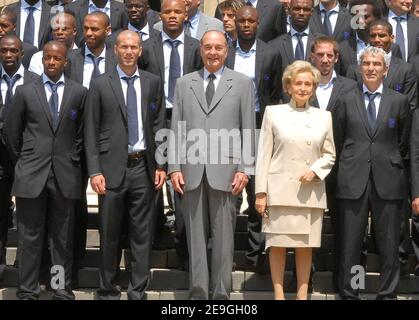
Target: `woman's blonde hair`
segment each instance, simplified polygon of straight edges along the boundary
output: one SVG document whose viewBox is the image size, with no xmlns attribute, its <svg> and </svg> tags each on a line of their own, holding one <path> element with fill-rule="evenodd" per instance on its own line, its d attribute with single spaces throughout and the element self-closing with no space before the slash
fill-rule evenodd
<svg viewBox="0 0 419 320">
<path fill-rule="evenodd" d="M 296 77 L 299 73 L 310 72 L 313 76 L 313 88 L 314 86 L 313 95 L 320 81 L 321 76 L 319 70 L 310 63 L 306 61 L 298 60 L 287 66 L 283 74 L 282 81 L 284 91 L 288 93 L 287 88 Z"/>
</svg>

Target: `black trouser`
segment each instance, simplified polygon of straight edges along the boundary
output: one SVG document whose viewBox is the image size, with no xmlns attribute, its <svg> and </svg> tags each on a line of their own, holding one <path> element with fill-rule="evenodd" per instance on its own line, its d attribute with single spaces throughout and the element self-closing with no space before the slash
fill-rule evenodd
<svg viewBox="0 0 419 320">
<path fill-rule="evenodd" d="M 359 289 L 352 287 L 351 279 L 356 275 L 352 270 L 353 266 L 360 265 L 360 256 L 366 227 L 368 223 L 368 216 L 370 211 L 378 251 L 380 256 L 381 265 L 378 295 L 376 299 L 391 299 L 395 298 L 395 291 L 398 284 L 400 275 L 398 255 L 398 246 L 400 234 L 400 212 L 402 205 L 402 200 L 387 200 L 381 199 L 371 178 L 370 177 L 365 191 L 359 199 L 338 199 L 340 225 L 339 230 L 341 237 L 341 259 L 339 275 L 339 286 L 340 294 L 343 299 L 359 299 Z"/>
<path fill-rule="evenodd" d="M 8 231 L 9 223 L 13 213 L 12 209 L 11 192 L 12 185 L 13 181 L 13 167 L 4 144 L 0 142 L 0 279 L 2 278 L 4 271 L 6 267 L 6 248 L 8 236 Z"/>
<path fill-rule="evenodd" d="M 151 246 L 154 205 L 154 190 L 153 185 L 147 172 L 147 168 L 144 156 L 138 160 L 129 160 L 127 166 L 124 179 L 120 187 L 106 190 L 106 194 L 99 196 L 101 261 L 100 276 L 100 288 L 98 292 L 99 299 L 106 299 L 111 300 L 120 299 L 121 294 L 115 282 L 119 263 L 118 254 L 121 231 L 124 218 L 124 214 L 128 214 L 127 220 L 131 257 L 131 277 L 127 292 L 129 300 L 139 300 L 144 298 L 149 281 Z"/>
<path fill-rule="evenodd" d="M 18 273 L 19 277 L 17 295 L 18 299 L 37 299 L 40 293 L 39 282 L 39 276 L 44 243 L 44 236 L 47 229 L 51 253 L 51 261 L 53 266 L 59 266 L 63 268 L 64 272 L 64 282 L 56 289 L 52 288 L 54 291 L 54 299 L 74 299 L 74 295 L 71 289 L 72 257 L 73 230 L 74 222 L 74 206 L 75 200 L 65 198 L 62 194 L 56 181 L 52 168 L 45 186 L 39 196 L 35 198 L 16 198 L 16 208 L 18 227 L 18 258 L 19 264 Z M 46 220 L 49 226 L 46 228 Z"/>
</svg>

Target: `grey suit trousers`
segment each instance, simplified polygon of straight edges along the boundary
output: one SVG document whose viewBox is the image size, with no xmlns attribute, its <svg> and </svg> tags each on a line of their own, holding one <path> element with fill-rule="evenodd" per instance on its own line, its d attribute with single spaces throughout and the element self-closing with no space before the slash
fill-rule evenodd
<svg viewBox="0 0 419 320">
<path fill-rule="evenodd" d="M 231 290 L 233 257 L 234 251 L 234 233 L 236 221 L 236 205 L 237 197 L 230 192 L 215 190 L 209 185 L 205 171 L 202 180 L 199 186 L 195 190 L 185 192 L 181 199 L 182 212 L 184 217 L 190 258 L 189 261 L 189 294 L 190 299 L 203 299 L 208 300 L 210 296 L 212 300 L 229 299 Z M 211 237 L 212 246 L 212 254 L 210 266 L 211 272 L 211 281 L 209 275 L 207 250 L 209 237 Z M 208 290 L 211 289 L 211 297 Z"/>
</svg>

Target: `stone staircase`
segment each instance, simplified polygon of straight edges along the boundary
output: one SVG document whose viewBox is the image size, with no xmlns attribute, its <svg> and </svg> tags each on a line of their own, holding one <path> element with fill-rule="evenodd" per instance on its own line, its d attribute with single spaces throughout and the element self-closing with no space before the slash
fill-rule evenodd
<svg viewBox="0 0 419 320">
<path fill-rule="evenodd" d="M 237 223 L 235 235 L 235 269 L 232 273 L 232 289 L 231 300 L 264 300 L 273 298 L 272 285 L 270 275 L 262 275 L 246 271 L 246 265 L 245 252 L 247 244 L 247 215 L 240 214 L 237 218 Z M 147 295 L 147 300 L 162 300 L 187 299 L 188 279 L 188 273 L 179 269 L 180 264 L 174 249 L 167 250 L 153 250 L 151 260 L 151 279 Z M 97 199 L 90 193 L 88 198 L 89 208 L 87 239 L 87 251 L 79 272 L 79 289 L 75 291 L 76 299 L 85 300 L 95 299 L 95 290 L 99 284 L 99 243 Z M 335 300 L 340 298 L 334 291 L 332 280 L 333 260 L 333 246 L 334 242 L 330 215 L 325 214 L 323 224 L 322 247 L 314 250 L 313 260 L 315 271 L 310 299 L 315 300 Z M 10 229 L 7 253 L 7 267 L 3 278 L 0 282 L 0 299 L 16 299 L 17 270 L 13 266 L 16 254 L 17 234 L 16 229 Z M 367 271 L 365 286 L 361 293 L 365 299 L 373 299 L 378 287 L 379 273 L 379 259 L 372 238 L 369 238 L 368 246 Z M 411 274 L 401 278 L 398 290 L 399 299 L 419 299 L 419 278 Z M 288 251 L 287 258 L 285 280 L 285 290 L 289 299 L 294 299 L 296 288 L 295 280 L 293 275 L 294 257 L 293 251 Z M 126 299 L 126 291 L 129 275 L 129 249 L 124 249 L 120 267 L 121 271 L 120 284 L 123 290 L 122 299 Z M 410 273 L 413 273 L 416 262 L 411 247 L 407 267 Z M 45 291 L 41 294 L 41 299 L 50 299 L 49 293 Z"/>
</svg>

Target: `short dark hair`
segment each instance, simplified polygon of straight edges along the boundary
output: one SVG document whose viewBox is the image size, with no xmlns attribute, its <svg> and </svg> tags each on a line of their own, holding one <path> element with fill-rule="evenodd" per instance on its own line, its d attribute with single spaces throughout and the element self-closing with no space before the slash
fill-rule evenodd
<svg viewBox="0 0 419 320">
<path fill-rule="evenodd" d="M 368 33 L 372 27 L 377 26 L 382 26 L 386 28 L 390 35 L 394 34 L 393 33 L 393 28 L 391 24 L 386 20 L 380 19 L 372 21 L 368 27 Z"/>
<path fill-rule="evenodd" d="M 242 7 L 246 6 L 243 0 L 226 0 L 220 3 L 219 2 L 218 9 L 221 14 L 223 12 L 221 11 L 229 10 L 233 10 L 231 11 L 235 12 Z"/>
<path fill-rule="evenodd" d="M 2 43 L 2 42 L 9 39 L 12 40 L 17 41 L 19 50 L 23 51 L 23 47 L 22 42 L 19 37 L 14 34 L 6 34 L 0 41 L 0 47 Z"/>
<path fill-rule="evenodd" d="M 316 48 L 316 46 L 318 46 L 321 44 L 331 44 L 333 47 L 334 54 L 337 56 L 339 53 L 339 47 L 337 41 L 332 38 L 333 37 L 324 36 L 320 36 L 315 39 L 311 46 L 311 52 L 314 53 Z"/>
<path fill-rule="evenodd" d="M 52 46 L 56 46 L 63 47 L 65 50 L 65 57 L 67 54 L 68 49 L 67 47 L 64 43 L 56 40 L 50 40 L 52 41 L 48 41 L 45 45 L 44 44 L 43 51 L 48 47 Z"/>
<path fill-rule="evenodd" d="M 105 13 L 101 11 L 94 11 L 94 12 L 87 14 L 84 19 L 86 19 L 86 17 L 93 16 L 95 16 L 103 18 L 105 21 L 106 28 L 110 26 L 110 20 L 109 16 Z"/>
<path fill-rule="evenodd" d="M 6 6 L 3 7 L 0 12 L 0 16 L 6 16 L 10 19 L 11 23 L 15 25 L 17 22 L 17 15 L 15 11 L 10 8 L 10 7 L 6 5 Z"/>
</svg>

